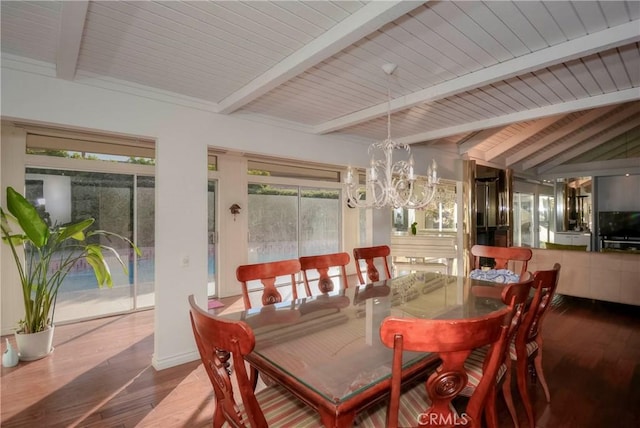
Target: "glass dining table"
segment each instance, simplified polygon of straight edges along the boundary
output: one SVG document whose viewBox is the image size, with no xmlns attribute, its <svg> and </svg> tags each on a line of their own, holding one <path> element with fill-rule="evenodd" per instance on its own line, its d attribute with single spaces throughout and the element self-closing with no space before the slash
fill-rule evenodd
<svg viewBox="0 0 640 428">
<path fill-rule="evenodd" d="M 351 427 L 358 411 L 385 398 L 390 390 L 392 351 L 380 342 L 379 327 L 384 318 L 389 316 L 434 319 L 463 319 L 486 315 L 505 306 L 500 299 L 500 288 L 495 283 L 436 273 L 420 272 L 362 286 L 352 287 L 328 294 L 222 315 L 226 319 L 243 320 L 253 329 L 256 341 L 255 350 L 245 358 L 249 363 L 272 381 L 282 385 L 303 401 L 318 411 L 326 427 Z M 405 352 L 403 360 L 403 381 L 408 381 L 428 372 L 437 365 L 437 357 L 429 353 Z M 483 291 L 475 294 L 474 289 Z"/>
</svg>

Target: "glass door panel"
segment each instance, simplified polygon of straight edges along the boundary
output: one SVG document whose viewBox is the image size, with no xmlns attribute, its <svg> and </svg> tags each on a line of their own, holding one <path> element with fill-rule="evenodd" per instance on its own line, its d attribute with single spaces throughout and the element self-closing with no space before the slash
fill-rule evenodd
<svg viewBox="0 0 640 428">
<path fill-rule="evenodd" d="M 26 176 L 26 193 L 38 206 L 42 210 L 44 218 L 52 223 L 63 223 L 72 222 L 91 217 L 96 220 L 92 228 L 105 230 L 119 234 L 133 240 L 133 211 L 134 178 L 132 175 L 37 169 L 28 168 Z M 79 261 L 65 279 L 59 291 L 54 320 L 58 322 L 133 310 L 134 306 L 134 296 L 133 279 L 136 275 L 133 268 L 134 254 L 126 242 L 115 239 L 102 242 L 116 249 L 129 271 L 124 272 L 116 257 L 105 253 L 105 258 L 111 269 L 113 280 L 113 286 L 99 288 L 90 266 L 83 260 Z"/>
<path fill-rule="evenodd" d="M 300 205 L 300 247 L 299 256 L 308 256 L 335 253 L 340 250 L 340 191 L 333 189 L 318 189 L 302 188 L 301 192 Z"/>
<path fill-rule="evenodd" d="M 217 296 L 216 279 L 216 256 L 217 242 L 216 207 L 216 194 L 217 180 L 209 180 L 208 184 L 208 252 L 207 261 L 208 259 L 208 296 L 211 297 Z"/>
<path fill-rule="evenodd" d="M 136 179 L 136 243 L 142 254 L 137 257 L 136 268 L 134 272 L 130 272 L 131 276 L 135 272 L 136 278 L 132 283 L 136 284 L 136 308 L 142 308 L 153 307 L 155 303 L 155 294 L 154 290 L 155 278 L 155 273 L 154 269 L 155 263 L 155 177 L 139 176 Z M 136 255 L 132 251 L 132 257 Z"/>
<path fill-rule="evenodd" d="M 553 220 L 553 216 L 555 212 L 555 198 L 547 195 L 539 195 L 538 221 L 539 241 L 538 247 L 544 247 L 541 243 L 548 242 L 553 242 L 553 235 L 552 230 L 554 222 Z"/>
<path fill-rule="evenodd" d="M 249 250 L 248 259 L 249 264 L 298 258 L 298 187 L 294 186 L 255 184 L 249 184 L 248 200 L 248 229 L 249 233 L 248 246 Z"/>
<path fill-rule="evenodd" d="M 155 181 L 153 177 L 122 174 L 32 168 L 26 168 L 25 195 L 41 210 L 43 218 L 52 224 L 73 222 L 90 217 L 96 219 L 92 229 L 102 229 L 122 235 L 135 242 L 143 254 L 138 257 L 126 242 L 116 239 L 108 240 L 104 237 L 102 243 L 115 249 L 127 268 L 125 272 L 115 256 L 105 253 L 105 258 L 111 270 L 113 286 L 99 288 L 90 266 L 84 261 L 78 262 L 61 285 L 56 306 L 55 321 L 61 322 L 125 312 L 154 305 L 155 215 Z"/>
<path fill-rule="evenodd" d="M 533 225 L 532 223 L 534 219 L 533 211 L 534 207 L 534 198 L 533 194 L 516 193 L 514 196 L 514 245 L 517 246 L 533 247 L 534 242 Z"/>
</svg>

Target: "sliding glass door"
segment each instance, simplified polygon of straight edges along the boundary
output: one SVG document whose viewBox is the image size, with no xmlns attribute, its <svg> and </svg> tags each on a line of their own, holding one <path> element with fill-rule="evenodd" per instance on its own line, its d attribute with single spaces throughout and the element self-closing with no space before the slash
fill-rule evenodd
<svg viewBox="0 0 640 428">
<path fill-rule="evenodd" d="M 43 217 L 52 224 L 72 222 L 91 217 L 95 219 L 94 228 L 117 233 L 134 241 L 141 251 L 140 257 L 124 242 L 117 240 L 101 242 L 114 248 L 125 266 L 121 266 L 117 257 L 106 254 L 113 278 L 113 287 L 99 288 L 90 267 L 83 261 L 79 262 L 65 279 L 59 292 L 55 316 L 58 322 L 99 316 L 154 306 L 154 233 L 155 181 L 153 177 L 130 174 L 108 173 L 32 168 L 26 168 L 26 195 L 42 212 Z"/>
<path fill-rule="evenodd" d="M 536 218 L 534 215 L 534 194 L 515 193 L 513 197 L 513 206 L 514 224 L 513 241 L 515 246 L 534 247 L 534 222 Z"/>
<path fill-rule="evenodd" d="M 208 242 L 208 253 L 207 257 L 208 263 L 208 272 L 207 276 L 208 292 L 208 296 L 211 297 L 217 296 L 216 279 L 216 263 L 217 245 L 218 241 L 217 237 L 216 206 L 217 180 L 210 179 L 208 182 L 208 191 L 207 195 L 208 199 L 208 228 L 207 232 Z"/>
</svg>

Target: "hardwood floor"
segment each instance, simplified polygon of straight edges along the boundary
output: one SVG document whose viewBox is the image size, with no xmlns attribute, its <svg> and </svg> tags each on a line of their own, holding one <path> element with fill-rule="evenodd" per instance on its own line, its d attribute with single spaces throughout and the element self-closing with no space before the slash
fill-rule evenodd
<svg viewBox="0 0 640 428">
<path fill-rule="evenodd" d="M 211 386 L 199 361 L 157 372 L 150 365 L 153 348 L 153 310 L 56 327 L 53 354 L 43 360 L 20 364 L 13 368 L 1 368 L 1 427 L 210 427 L 213 408 Z M 540 383 L 530 386 L 539 427 L 640 427 L 640 308 L 558 296 L 542 330 L 545 338 L 543 364 L 551 392 L 552 404 L 546 404 Z M 510 427 L 512 423 L 503 402 L 498 399 L 501 426 Z M 526 427 L 526 418 L 514 385 L 514 394 L 521 426 Z M 236 307 L 238 298 L 225 299 L 226 309 Z"/>
</svg>

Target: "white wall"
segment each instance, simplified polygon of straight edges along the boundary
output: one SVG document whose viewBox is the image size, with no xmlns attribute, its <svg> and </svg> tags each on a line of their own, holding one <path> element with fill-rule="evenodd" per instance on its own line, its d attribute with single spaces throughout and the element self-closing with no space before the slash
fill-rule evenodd
<svg viewBox="0 0 640 428">
<path fill-rule="evenodd" d="M 160 369 L 196 359 L 197 354 L 188 319 L 187 296 L 194 293 L 202 305 L 206 296 L 207 202 L 206 192 L 207 172 L 207 146 L 225 148 L 238 152 L 248 152 L 339 165 L 350 161 L 352 165 L 366 165 L 366 146 L 332 137 L 313 135 L 155 100 L 109 89 L 100 88 L 53 78 L 50 70 L 37 74 L 2 68 L 2 110 L 3 119 L 8 119 L 156 139 L 157 144 L 156 189 L 156 306 L 154 366 Z M 243 179 L 238 173 L 238 179 L 220 183 L 220 189 L 230 185 L 231 193 L 220 192 L 221 233 L 233 234 L 246 229 L 245 209 L 233 225 L 224 213 L 235 200 L 233 194 L 241 187 L 244 195 Z M 10 151 L 10 138 L 3 133 L 1 149 L 3 153 L 2 185 L 22 186 L 24 182 L 24 160 L 16 162 L 23 155 L 11 153 L 11 159 L 5 158 Z M 0 287 L 2 291 L 2 330 L 11 329 L 19 316 L 7 308 L 21 307 L 21 301 L 11 294 L 14 288 L 3 268 Z M 226 294 L 228 282 L 236 282 L 234 258 L 244 251 L 241 244 L 228 250 L 221 251 L 220 279 Z M 243 171 L 241 161 L 225 160 L 230 162 L 227 167 Z M 10 170 L 5 170 L 5 164 L 11 164 Z M 3 251 L 3 266 L 7 252 Z M 188 264 L 183 266 L 186 257 Z"/>
<path fill-rule="evenodd" d="M 218 255 L 219 276 L 217 285 L 218 289 L 218 294 L 223 297 L 241 294 L 240 285 L 235 276 L 235 269 L 238 265 L 247 263 L 248 251 L 247 233 L 248 229 L 248 217 L 247 212 L 248 198 L 247 187 L 248 183 L 247 160 L 241 156 L 233 155 L 222 155 L 218 160 L 220 174 L 218 206 L 218 220 L 219 242 L 227 244 L 223 248 L 219 248 Z M 241 206 L 240 213 L 234 217 L 230 212 L 229 207 L 235 203 Z"/>
<path fill-rule="evenodd" d="M 0 301 L 1 305 L 0 320 L 3 335 L 11 333 L 16 326 L 17 320 L 23 317 L 24 313 L 19 275 L 16 266 L 9 249 L 5 244 L 0 244 Z M 8 128 L 3 126 L 1 131 L 0 156 L 0 178 L 1 200 L 2 206 L 6 208 L 6 188 L 10 186 L 16 189 L 23 189 L 25 176 L 24 162 L 26 148 L 25 143 L 26 135 L 24 131 L 13 128 Z"/>
</svg>

